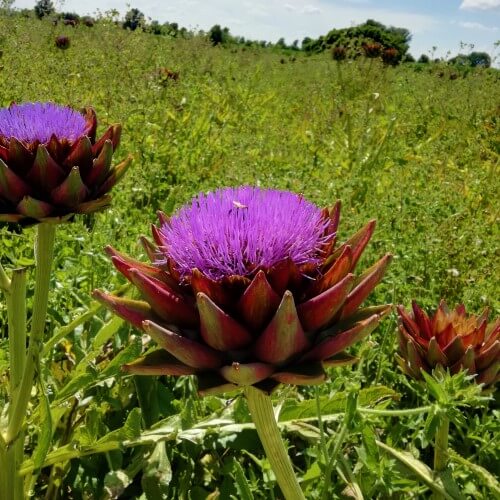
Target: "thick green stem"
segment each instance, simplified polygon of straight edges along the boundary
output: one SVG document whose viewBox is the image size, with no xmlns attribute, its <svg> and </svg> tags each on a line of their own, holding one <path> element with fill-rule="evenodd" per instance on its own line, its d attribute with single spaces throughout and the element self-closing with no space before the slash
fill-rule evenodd
<svg viewBox="0 0 500 500">
<path fill-rule="evenodd" d="M 279 485 L 286 500 L 304 500 L 305 498 L 294 472 L 290 459 L 284 445 L 279 429 L 277 425 L 272 403 L 270 397 L 251 386 L 247 386 L 244 391 L 253 421 L 267 457 L 276 476 Z"/>
<path fill-rule="evenodd" d="M 35 287 L 29 346 L 23 376 L 18 390 L 12 403 L 13 409 L 10 415 L 6 438 L 7 444 L 10 445 L 19 437 L 27 411 L 35 376 L 35 370 L 38 365 L 38 359 L 43 347 L 43 336 L 48 302 L 48 298 L 55 234 L 55 225 L 44 223 L 37 225 L 37 238 L 35 244 L 35 260 L 36 264 L 35 281 Z"/>
<path fill-rule="evenodd" d="M 435 439 L 434 460 L 434 471 L 438 473 L 444 470 L 446 467 L 448 459 L 448 452 L 447 454 L 448 446 L 449 424 L 449 418 L 446 416 L 441 416 L 440 422 L 436 431 Z"/>
<path fill-rule="evenodd" d="M 8 319 L 10 380 L 10 397 L 11 403 L 9 414 L 11 420 L 13 416 L 13 402 L 16 400 L 25 366 L 26 354 L 26 274 L 25 269 L 17 269 L 13 271 L 9 292 L 6 292 L 6 296 Z M 6 450 L 7 480 L 7 489 L 6 494 L 8 499 L 23 499 L 23 478 L 17 473 L 23 461 L 24 445 L 21 434 L 14 444 Z"/>
<path fill-rule="evenodd" d="M 7 459 L 7 453 L 6 448 L 0 447 L 0 500 L 7 500 L 9 495 L 10 484 L 9 477 L 9 471 Z"/>
<path fill-rule="evenodd" d="M 434 460 L 434 474 L 438 475 L 443 472 L 446 468 L 448 460 L 448 448 L 449 426 L 449 417 L 442 415 L 436 431 L 435 437 Z M 432 498 L 435 500 L 440 500 L 445 497 L 435 492 Z"/>
<path fill-rule="evenodd" d="M 10 291 L 6 293 L 7 301 L 8 328 L 9 346 L 10 390 L 11 399 L 13 398 L 21 381 L 25 365 L 26 353 L 26 274 L 25 269 L 17 269 L 13 271 Z"/>
</svg>

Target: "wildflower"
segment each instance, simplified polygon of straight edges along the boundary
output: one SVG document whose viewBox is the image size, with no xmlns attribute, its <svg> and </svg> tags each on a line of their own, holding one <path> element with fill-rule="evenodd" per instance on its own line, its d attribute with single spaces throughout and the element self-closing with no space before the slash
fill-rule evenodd
<svg viewBox="0 0 500 500">
<path fill-rule="evenodd" d="M 81 113 L 71 108 L 50 103 L 25 103 L 0 109 L 0 221 L 15 222 L 28 222 L 65 220 L 75 213 L 91 213 L 108 205 L 110 200 L 108 192 L 123 175 L 129 163 L 130 158 L 116 166 L 111 166 L 112 156 L 118 145 L 121 131 L 121 125 L 111 125 L 102 136 L 96 140 L 97 122 L 95 112 L 89 107 Z"/>
<path fill-rule="evenodd" d="M 143 245 L 153 264 L 146 264 L 130 258 L 109 247 L 108 252 L 116 268 L 140 290 L 143 301 L 119 298 L 96 290 L 95 297 L 117 314 L 152 337 L 160 348 L 123 368 L 128 372 L 139 374 L 198 375 L 200 393 L 221 392 L 251 385 L 269 392 L 280 383 L 295 384 L 319 384 L 326 378 L 324 367 L 353 363 L 356 359 L 343 353 L 345 349 L 369 334 L 389 310 L 389 305 L 358 308 L 382 277 L 390 260 L 389 254 L 358 276 L 352 273 L 374 230 L 375 222 L 371 221 L 344 244 L 336 247 L 336 236 L 341 204 L 322 210 L 302 197 L 290 192 L 253 187 L 223 188 L 213 193 L 199 195 L 170 218 L 160 214 L 160 227 L 153 226 L 154 244 L 143 238 Z"/>
<path fill-rule="evenodd" d="M 372 42 L 374 43 L 364 43 L 362 46 L 364 53 L 367 58 L 376 58 L 380 56 L 384 47 L 381 44 L 377 42 Z"/>
<path fill-rule="evenodd" d="M 430 372 L 439 365 L 455 373 L 462 369 L 467 370 L 472 375 L 477 374 L 476 381 L 488 385 L 493 384 L 499 380 L 500 360 L 500 319 L 488 324 L 488 310 L 486 309 L 480 316 L 466 315 L 465 307 L 460 305 L 453 311 L 449 310 L 444 300 L 440 304 L 434 315 L 430 318 L 414 301 L 412 305 L 413 312 L 409 315 L 402 306 L 398 307 L 399 321 L 399 354 L 397 358 L 398 363 L 404 372 L 411 377 L 418 379 L 422 379 L 421 370 Z"/>
<path fill-rule="evenodd" d="M 399 62 L 401 58 L 398 50 L 394 48 L 386 48 L 382 53 L 382 59 L 385 64 L 388 65 L 396 66 Z"/>
<path fill-rule="evenodd" d="M 338 61 L 346 59 L 347 55 L 347 51 L 346 47 L 342 46 L 334 46 L 331 51 L 333 59 Z"/>
<path fill-rule="evenodd" d="M 55 37 L 55 44 L 57 48 L 61 49 L 65 49 L 69 48 L 70 44 L 70 38 L 66 36 L 62 35 Z"/>
</svg>

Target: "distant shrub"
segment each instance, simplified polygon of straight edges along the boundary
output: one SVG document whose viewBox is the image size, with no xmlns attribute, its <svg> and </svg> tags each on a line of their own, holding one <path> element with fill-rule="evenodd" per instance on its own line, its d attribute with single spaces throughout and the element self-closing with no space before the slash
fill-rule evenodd
<svg viewBox="0 0 500 500">
<path fill-rule="evenodd" d="M 61 13 L 60 16 L 63 21 L 63 22 L 68 21 L 74 21 L 77 25 L 80 21 L 80 17 L 77 13 L 71 12 L 63 12 L 65 13 Z"/>
<path fill-rule="evenodd" d="M 90 16 L 85 16 L 81 18 L 81 20 L 82 24 L 88 27 L 93 27 L 95 23 L 95 20 Z"/>
<path fill-rule="evenodd" d="M 469 66 L 470 62 L 468 56 L 463 54 L 458 54 L 458 55 L 448 60 L 448 64 L 456 66 Z"/>
<path fill-rule="evenodd" d="M 430 57 L 425 54 L 421 54 L 418 60 L 419 63 L 426 64 L 430 63 Z"/>
<path fill-rule="evenodd" d="M 164 34 L 164 29 L 162 25 L 157 20 L 153 20 L 149 25 L 147 28 L 147 31 L 155 35 L 160 35 Z"/>
<path fill-rule="evenodd" d="M 24 8 L 19 10 L 18 12 L 20 16 L 26 19 L 30 19 L 33 18 L 34 12 L 34 10 L 26 8 Z"/>
<path fill-rule="evenodd" d="M 448 63 L 457 66 L 461 66 L 480 67 L 489 68 L 491 65 L 491 57 L 485 52 L 471 52 L 469 55 L 459 54 L 448 61 Z"/>
</svg>

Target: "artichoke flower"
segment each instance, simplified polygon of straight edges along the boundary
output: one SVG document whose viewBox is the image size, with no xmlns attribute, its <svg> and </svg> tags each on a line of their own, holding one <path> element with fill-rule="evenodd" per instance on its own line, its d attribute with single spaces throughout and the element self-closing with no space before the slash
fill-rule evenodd
<svg viewBox="0 0 500 500">
<path fill-rule="evenodd" d="M 197 375 L 199 394 L 224 392 L 251 385 L 268 393 L 280 384 L 319 384 L 326 378 L 325 367 L 351 364 L 357 359 L 346 354 L 344 350 L 370 333 L 391 307 L 387 305 L 359 308 L 383 276 L 391 258 L 389 254 L 359 275 L 354 274 L 355 267 L 374 230 L 375 222 L 370 222 L 342 245 L 336 246 L 336 235 L 340 212 L 340 202 L 332 208 L 322 210 L 299 195 L 290 192 L 244 186 L 237 188 L 224 188 L 208 194 L 200 194 L 170 218 L 160 213 L 160 227 L 152 226 L 154 243 L 142 237 L 142 242 L 152 264 L 141 263 L 108 246 L 107 251 L 118 271 L 139 290 L 142 300 L 121 298 L 96 290 L 93 296 L 112 311 L 151 337 L 159 347 L 123 368 L 128 373 L 155 375 Z"/>
<path fill-rule="evenodd" d="M 76 213 L 86 214 L 96 211 L 108 205 L 110 200 L 109 191 L 125 172 L 129 163 L 128 159 L 116 166 L 112 166 L 112 156 L 119 143 L 121 131 L 121 125 L 111 125 L 100 138 L 96 139 L 97 118 L 94 111 L 89 107 L 81 113 L 71 108 L 50 103 L 25 103 L 0 109 L 0 221 L 28 223 L 66 220 Z"/>
<path fill-rule="evenodd" d="M 488 324 L 489 311 L 487 309 L 479 316 L 467 315 L 464 305 L 459 305 L 451 312 L 444 301 L 442 301 L 434 315 L 430 317 L 413 301 L 411 313 L 406 312 L 402 306 L 398 306 L 399 322 L 399 354 L 396 359 L 404 373 L 416 379 L 422 379 L 421 370 L 431 373 L 438 364 L 456 374 L 460 369 L 467 370 L 470 375 L 476 375 L 475 382 L 487 385 L 494 385 L 500 378 L 500 319 Z"/>
</svg>

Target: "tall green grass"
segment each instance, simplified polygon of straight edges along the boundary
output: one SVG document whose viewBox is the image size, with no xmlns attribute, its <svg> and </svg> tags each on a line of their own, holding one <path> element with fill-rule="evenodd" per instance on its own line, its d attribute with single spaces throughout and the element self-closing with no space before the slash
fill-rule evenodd
<svg viewBox="0 0 500 500">
<path fill-rule="evenodd" d="M 113 121 L 123 123 L 123 139 L 117 158 L 133 154 L 134 162 L 126 178 L 115 191 L 111 210 L 61 227 L 55 269 L 56 290 L 49 299 L 51 328 L 63 327 L 90 304 L 89 293 L 97 287 L 113 290 L 122 284 L 102 250 L 106 244 L 140 257 L 139 235 L 148 233 L 158 209 L 171 212 L 198 192 L 229 185 L 252 184 L 294 190 L 322 206 L 342 199 L 341 240 L 375 217 L 379 224 L 363 263 L 372 262 L 384 249 L 396 256 L 384 281 L 371 300 L 408 304 L 413 297 L 432 310 L 443 296 L 452 305 L 464 301 L 468 310 L 479 312 L 488 305 L 498 315 L 499 224 L 498 127 L 499 78 L 496 70 L 476 70 L 452 81 L 448 69 L 432 65 L 385 67 L 373 60 L 333 61 L 326 55 L 281 60 L 283 55 L 261 49 L 224 50 L 200 38 L 184 40 L 126 31 L 105 20 L 92 28 L 53 26 L 48 22 L 0 17 L 3 56 L 0 60 L 0 103 L 42 100 L 95 108 L 102 129 Z M 171 498 L 203 498 L 217 490 L 224 499 L 250 489 L 255 498 L 271 498 L 272 475 L 250 430 L 223 437 L 214 432 L 167 448 L 158 461 L 149 456 L 146 468 L 140 448 L 84 458 L 42 469 L 34 494 L 70 498 L 114 498 L 109 485 L 124 471 L 131 478 L 126 494 L 139 496 L 148 475 L 161 474 Z M 78 327 L 52 350 L 45 368 L 50 375 L 52 395 L 61 390 L 77 370 L 95 379 L 52 408 L 56 417 L 55 441 L 60 447 L 86 438 L 88 442 L 121 425 L 136 403 L 136 388 L 156 409 L 156 417 L 180 416 L 181 428 L 187 428 L 214 412 L 224 412 L 225 402 L 215 397 L 199 400 L 189 379 L 140 382 L 113 374 L 113 379 L 98 376 L 126 346 L 141 350 L 137 334 L 122 324 L 92 358 L 87 355 L 97 330 L 110 318 L 103 316 Z M 420 459 L 430 464 L 429 440 L 421 415 L 404 420 L 380 419 L 352 423 L 341 453 L 344 461 L 328 494 L 332 499 L 356 482 L 366 498 L 425 498 L 427 489 L 401 471 L 394 461 L 372 451 L 375 436 L 396 447 L 421 454 Z M 395 318 L 386 320 L 364 347 L 359 348 L 365 359 L 355 368 L 332 371 L 332 380 L 319 389 L 321 395 L 332 396 L 351 384 L 381 383 L 398 391 L 402 408 L 425 404 L 425 396 L 400 374 L 393 361 Z M 467 429 L 452 429 L 451 445 L 464 457 L 492 472 L 500 464 L 498 442 L 492 441 L 499 424 L 491 409 L 470 412 Z M 323 473 L 318 461 L 317 437 L 305 428 L 288 430 L 294 461 L 301 472 L 311 498 L 318 498 Z M 31 265 L 32 231 L 1 227 L 0 255 L 7 266 Z M 468 466 L 456 464 L 456 478 L 466 497 L 487 499 L 490 491 Z M 163 66 L 179 72 L 179 81 L 160 81 L 156 72 Z M 54 38 L 62 33 L 70 37 L 71 47 L 63 51 L 55 47 Z M 314 397 L 314 391 L 285 389 L 284 397 Z M 0 378 L 9 362 L 0 337 Z M 0 334 L 6 339 L 5 308 L 0 303 Z M 231 410 L 245 422 L 242 402 Z M 337 423 L 329 423 L 328 432 L 335 433 Z"/>
</svg>

